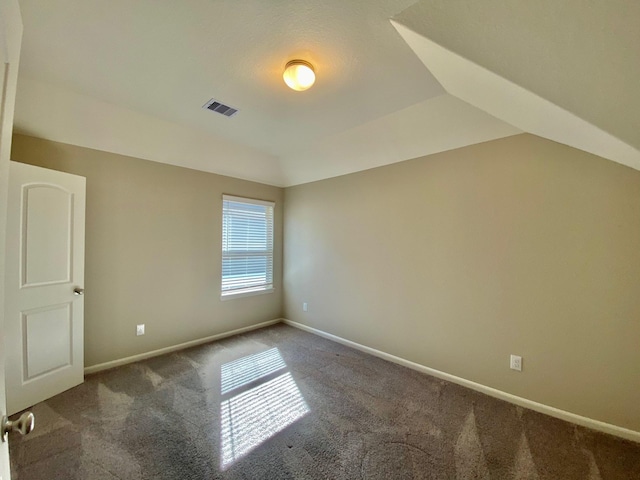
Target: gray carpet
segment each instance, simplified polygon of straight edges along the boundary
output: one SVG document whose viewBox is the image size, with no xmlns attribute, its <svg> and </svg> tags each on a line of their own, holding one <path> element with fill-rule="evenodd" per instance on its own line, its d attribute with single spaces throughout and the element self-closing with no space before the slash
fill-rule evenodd
<svg viewBox="0 0 640 480">
<path fill-rule="evenodd" d="M 331 479 L 640 479 L 640 445 L 582 428 L 428 376 L 281 324 L 254 332 L 89 376 L 84 384 L 33 407 L 37 429 L 28 437 L 10 439 L 13 480 L 55 479 Z"/>
</svg>

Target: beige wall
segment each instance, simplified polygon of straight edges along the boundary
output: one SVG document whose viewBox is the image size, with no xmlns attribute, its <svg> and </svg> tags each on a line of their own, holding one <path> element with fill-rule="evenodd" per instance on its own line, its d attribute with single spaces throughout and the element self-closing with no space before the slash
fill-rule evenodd
<svg viewBox="0 0 640 480">
<path fill-rule="evenodd" d="M 640 294 L 640 172 L 530 135 L 521 135 L 285 190 L 285 317 L 436 369 L 571 412 L 640 431 Z M 283 189 L 25 136 L 15 135 L 12 159 L 87 176 L 86 298 L 85 355 L 89 366 L 281 317 L 281 250 L 276 248 L 276 293 L 221 302 L 219 298 L 221 193 L 276 200 L 276 245 L 282 245 Z M 520 374 L 507 368 L 510 353 L 524 356 L 524 371 Z M 147 335 L 135 337 L 135 324 L 146 323 Z M 304 301 L 309 302 L 309 312 L 301 312 Z"/>
<path fill-rule="evenodd" d="M 87 177 L 85 337 L 85 365 L 89 366 L 220 333 L 281 317 L 282 216 L 283 190 L 275 187 L 21 135 L 14 135 L 12 154 L 13 160 L 81 175 Z M 221 243 L 221 214 L 223 193 L 275 201 L 275 293 L 224 301 L 220 301 Z M 135 327 L 139 323 L 146 323 L 146 335 L 136 338 Z"/>
<path fill-rule="evenodd" d="M 531 135 L 520 135 L 285 190 L 285 317 L 450 374 L 581 415 L 640 431 L 640 172 Z M 523 355 L 523 373 L 509 370 L 509 354 Z M 302 302 L 309 302 L 309 312 L 302 312 Z"/>
</svg>

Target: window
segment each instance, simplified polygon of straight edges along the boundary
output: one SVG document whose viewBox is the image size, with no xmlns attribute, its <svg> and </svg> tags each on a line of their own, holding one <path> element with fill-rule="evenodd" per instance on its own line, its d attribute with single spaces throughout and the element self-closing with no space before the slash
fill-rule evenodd
<svg viewBox="0 0 640 480">
<path fill-rule="evenodd" d="M 221 293 L 222 297 L 239 294 L 262 293 L 273 290 L 273 231 L 274 203 L 263 201 L 223 195 L 222 256 L 222 280 Z"/>
</svg>

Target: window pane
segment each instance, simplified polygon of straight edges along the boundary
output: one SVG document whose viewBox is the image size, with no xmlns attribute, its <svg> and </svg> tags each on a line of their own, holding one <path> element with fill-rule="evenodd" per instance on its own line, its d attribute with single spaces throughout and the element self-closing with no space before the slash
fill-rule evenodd
<svg viewBox="0 0 640 480">
<path fill-rule="evenodd" d="M 249 200 L 241 201 L 236 198 L 223 197 L 222 274 L 222 294 L 269 289 L 273 287 L 273 204 Z"/>
<path fill-rule="evenodd" d="M 267 273 L 268 263 L 266 255 L 258 257 L 241 257 L 223 258 L 222 268 L 223 290 L 240 286 L 254 286 L 267 283 Z"/>
</svg>

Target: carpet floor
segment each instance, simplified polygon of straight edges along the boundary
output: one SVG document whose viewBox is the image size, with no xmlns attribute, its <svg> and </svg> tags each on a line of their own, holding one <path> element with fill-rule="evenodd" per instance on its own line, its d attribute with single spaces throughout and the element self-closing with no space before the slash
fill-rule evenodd
<svg viewBox="0 0 640 480">
<path fill-rule="evenodd" d="M 153 479 L 191 480 L 208 479 L 548 479 L 559 480 L 640 479 L 640 445 L 593 431 L 525 409 L 397 365 L 282 324 L 88 376 L 85 383 L 33 407 L 37 427 L 30 436 L 10 439 L 13 480 L 72 479 L 108 480 Z"/>
</svg>

